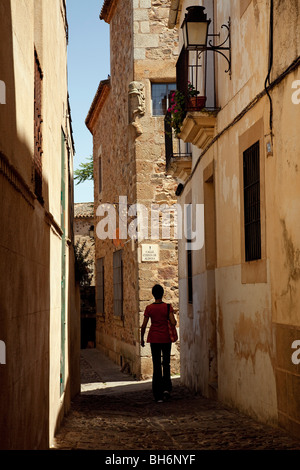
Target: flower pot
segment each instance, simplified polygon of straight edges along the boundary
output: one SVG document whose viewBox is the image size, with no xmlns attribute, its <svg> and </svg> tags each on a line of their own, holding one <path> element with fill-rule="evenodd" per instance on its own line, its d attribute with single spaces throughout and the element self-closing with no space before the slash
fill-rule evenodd
<svg viewBox="0 0 300 470">
<path fill-rule="evenodd" d="M 191 111 L 195 111 L 200 110 L 205 107 L 206 100 L 206 96 L 193 96 L 195 97 L 190 97 L 188 103 L 188 109 Z"/>
</svg>

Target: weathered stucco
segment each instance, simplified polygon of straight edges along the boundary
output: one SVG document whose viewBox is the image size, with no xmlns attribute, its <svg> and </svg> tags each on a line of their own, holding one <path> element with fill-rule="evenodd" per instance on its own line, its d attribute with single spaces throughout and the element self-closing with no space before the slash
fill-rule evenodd
<svg viewBox="0 0 300 470">
<path fill-rule="evenodd" d="M 1 273 L 0 278 L 0 338 L 6 345 L 6 365 L 0 365 L 1 398 L 0 402 L 1 430 L 0 448 L 5 449 L 48 449 L 53 441 L 54 434 L 70 404 L 71 396 L 78 393 L 80 385 L 79 368 L 79 308 L 78 289 L 75 294 L 74 259 L 72 243 L 72 191 L 73 151 L 68 106 L 66 62 L 67 54 L 65 9 L 62 0 L 45 1 L 3 1 L 0 5 L 1 28 L 0 35 L 1 79 L 6 83 L 6 104 L 0 107 L 0 208 L 1 220 L 0 245 Z M 43 174 L 42 204 L 37 200 L 33 176 L 34 136 L 34 77 L 35 49 L 38 56 L 43 75 L 42 89 L 43 145 Z M 65 241 L 66 259 L 65 298 L 65 340 L 62 340 L 62 265 L 61 182 L 62 170 L 66 184 Z M 65 355 L 64 380 L 61 379 L 61 352 L 64 347 Z M 66 158 L 63 170 L 61 160 L 63 146 Z M 66 137 L 62 145 L 62 128 Z"/>
<path fill-rule="evenodd" d="M 179 274 L 181 325 L 181 366 L 183 382 L 192 388 L 222 400 L 265 422 L 278 423 L 294 433 L 299 435 L 300 423 L 300 401 L 296 389 L 299 384 L 299 366 L 292 363 L 292 342 L 299 338 L 299 247 L 299 168 L 298 159 L 300 140 L 296 125 L 300 117 L 300 105 L 292 102 L 293 84 L 299 77 L 299 34 L 300 16 L 297 2 L 274 1 L 273 66 L 270 73 L 272 108 L 264 88 L 269 64 L 269 34 L 270 2 L 232 0 L 216 2 L 215 22 L 218 28 L 231 17 L 232 49 L 232 79 L 224 73 L 225 61 L 220 55 L 217 59 L 216 90 L 218 111 L 214 131 L 215 140 L 207 148 L 199 149 L 193 146 L 192 175 L 187 181 L 179 201 L 183 204 L 192 201 L 206 206 L 204 248 L 193 253 L 193 278 L 194 296 L 192 306 L 187 302 L 187 278 L 186 253 L 183 243 L 179 244 Z M 260 179 L 262 260 L 245 263 L 243 217 L 242 152 L 256 141 L 260 142 Z M 180 1 L 181 15 L 177 22 L 177 27 L 181 25 L 186 6 L 201 3 Z M 217 342 L 212 333 L 215 328 Z"/>
</svg>

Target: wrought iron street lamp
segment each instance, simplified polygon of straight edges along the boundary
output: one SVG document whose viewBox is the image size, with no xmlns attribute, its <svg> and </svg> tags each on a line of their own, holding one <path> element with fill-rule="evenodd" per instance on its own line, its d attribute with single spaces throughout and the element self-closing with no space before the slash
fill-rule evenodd
<svg viewBox="0 0 300 470">
<path fill-rule="evenodd" d="M 211 19 L 207 20 L 207 16 L 205 12 L 204 14 L 205 7 L 197 6 L 191 6 L 187 8 L 187 12 L 185 18 L 181 27 L 183 30 L 184 45 L 187 50 L 196 50 L 206 48 L 207 43 L 208 31 L 209 24 L 211 23 Z"/>
<path fill-rule="evenodd" d="M 205 12 L 205 7 L 199 6 L 191 6 L 186 8 L 188 9 L 181 27 L 183 31 L 184 46 L 186 50 L 193 51 L 197 51 L 199 55 L 205 51 L 212 51 L 221 54 L 226 60 L 228 64 L 228 69 L 224 71 L 227 72 L 231 75 L 231 48 L 230 25 L 230 17 L 227 24 L 224 24 L 220 27 L 227 29 L 227 36 L 223 42 L 217 45 L 213 44 L 212 40 L 207 41 L 209 37 L 220 37 L 220 33 L 216 34 L 209 34 L 208 31 L 211 20 L 207 19 L 207 15 Z M 224 52 L 224 51 L 228 51 L 228 57 Z M 228 45 L 224 45 L 228 42 Z"/>
</svg>

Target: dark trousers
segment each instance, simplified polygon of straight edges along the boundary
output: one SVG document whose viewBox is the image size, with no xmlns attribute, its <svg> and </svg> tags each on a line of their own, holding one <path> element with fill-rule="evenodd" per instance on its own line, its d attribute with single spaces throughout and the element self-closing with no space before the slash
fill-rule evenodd
<svg viewBox="0 0 300 470">
<path fill-rule="evenodd" d="M 151 343 L 151 347 L 153 366 L 153 370 L 152 389 L 155 400 L 159 400 L 163 398 L 163 392 L 166 391 L 171 392 L 172 388 L 170 373 L 170 361 L 171 347 L 172 343 Z"/>
</svg>

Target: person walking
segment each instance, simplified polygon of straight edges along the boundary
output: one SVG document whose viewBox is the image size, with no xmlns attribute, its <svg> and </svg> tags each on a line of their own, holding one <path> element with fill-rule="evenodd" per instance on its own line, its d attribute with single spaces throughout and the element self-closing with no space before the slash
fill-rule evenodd
<svg viewBox="0 0 300 470">
<path fill-rule="evenodd" d="M 162 402 L 164 398 L 169 398 L 172 390 L 172 385 L 170 373 L 170 363 L 171 347 L 172 343 L 170 337 L 168 325 L 168 319 L 172 325 L 176 326 L 177 322 L 174 316 L 172 305 L 168 306 L 162 299 L 165 291 L 161 285 L 157 284 L 152 287 L 152 292 L 155 302 L 147 306 L 144 313 L 144 320 L 141 329 L 141 346 L 145 347 L 144 336 L 149 319 L 151 319 L 151 324 L 146 342 L 150 343 L 152 357 L 153 367 L 152 390 L 155 401 Z"/>
</svg>

